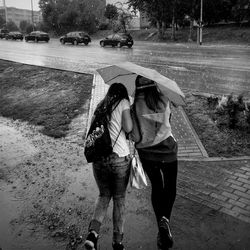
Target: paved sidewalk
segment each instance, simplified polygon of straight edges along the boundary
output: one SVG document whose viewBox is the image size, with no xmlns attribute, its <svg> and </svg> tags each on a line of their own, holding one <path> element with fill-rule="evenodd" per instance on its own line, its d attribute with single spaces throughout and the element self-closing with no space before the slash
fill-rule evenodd
<svg viewBox="0 0 250 250">
<path fill-rule="evenodd" d="M 178 194 L 181 196 L 205 205 L 213 209 L 237 218 L 245 222 L 250 223 L 250 160 L 244 161 L 230 161 L 200 162 L 184 162 L 180 164 L 178 176 Z"/>
<path fill-rule="evenodd" d="M 250 223 L 250 161 L 224 162 L 219 161 L 211 162 L 201 162 L 188 162 L 180 165 L 185 167 L 179 167 L 178 186 L 178 195 L 207 206 L 213 209 L 237 218 L 245 222 Z M 172 109 L 173 113 L 172 123 L 173 133 L 179 144 L 178 159 L 197 158 L 201 160 L 208 156 L 202 144 L 182 108 Z M 109 86 L 105 84 L 99 74 L 95 74 L 93 81 L 92 99 L 90 104 L 89 117 L 90 118 L 97 104 L 103 98 Z"/>
</svg>

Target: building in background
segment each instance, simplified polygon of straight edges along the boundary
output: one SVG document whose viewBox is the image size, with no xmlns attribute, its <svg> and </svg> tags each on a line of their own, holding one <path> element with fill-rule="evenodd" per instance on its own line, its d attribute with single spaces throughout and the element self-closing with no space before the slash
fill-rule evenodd
<svg viewBox="0 0 250 250">
<path fill-rule="evenodd" d="M 0 6 L 0 16 L 5 20 L 7 16 L 7 22 L 11 21 L 11 20 L 19 27 L 21 21 L 27 21 L 32 24 L 32 10 L 20 9 L 13 7 L 8 7 Z M 33 11 L 33 17 L 34 25 L 39 24 L 37 23 L 42 22 L 42 13 L 39 11 Z M 6 14 L 5 12 L 6 10 Z"/>
</svg>

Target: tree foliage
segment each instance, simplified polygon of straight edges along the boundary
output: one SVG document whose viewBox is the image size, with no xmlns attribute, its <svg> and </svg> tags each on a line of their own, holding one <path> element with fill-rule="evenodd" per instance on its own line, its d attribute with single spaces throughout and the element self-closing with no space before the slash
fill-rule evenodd
<svg viewBox="0 0 250 250">
<path fill-rule="evenodd" d="M 199 22 L 200 18 L 201 2 L 203 2 L 203 24 L 208 25 L 220 22 L 221 21 L 234 21 L 241 23 L 247 20 L 250 22 L 250 1 L 248 0 L 127 0 L 128 5 L 136 11 L 143 11 L 147 16 L 152 25 L 156 26 L 160 37 L 163 37 L 165 33 L 166 27 L 172 27 L 172 38 L 175 39 L 175 31 L 176 27 L 187 25 L 190 25 L 190 32 L 192 29 L 192 25 L 193 21 Z M 45 27 L 49 30 L 51 30 L 58 34 L 76 29 L 82 29 L 92 33 L 100 23 L 105 23 L 105 18 L 107 18 L 112 25 L 119 29 L 126 29 L 131 19 L 131 13 L 122 7 L 117 7 L 114 5 L 109 4 L 105 7 L 105 1 L 101 0 L 40 0 L 39 5 L 42 12 Z"/>
<path fill-rule="evenodd" d="M 11 20 L 8 21 L 6 26 L 9 31 L 18 31 L 19 29 L 15 23 Z"/>
<path fill-rule="evenodd" d="M 107 4 L 107 6 L 106 6 L 104 15 L 109 21 L 114 20 L 116 20 L 118 17 L 118 11 L 116 6 L 111 4 Z"/>
<path fill-rule="evenodd" d="M 5 24 L 5 20 L 0 14 L 0 28 L 4 26 Z"/>
<path fill-rule="evenodd" d="M 43 17 L 44 21 L 48 28 L 58 33 L 62 33 L 70 30 L 77 29 L 83 29 L 91 33 L 95 31 L 96 27 L 100 21 L 103 16 L 104 8 L 102 0 L 90 0 L 92 1 L 84 0 L 70 0 L 72 1 L 64 0 L 39 0 L 39 6 L 42 12 Z"/>
<path fill-rule="evenodd" d="M 159 36 L 163 36 L 165 29 L 165 27 L 171 25 L 173 38 L 174 40 L 174 34 L 176 25 L 182 26 L 186 24 L 187 19 L 192 27 L 193 20 L 200 21 L 201 1 L 203 1 L 203 9 L 202 14 L 203 24 L 209 25 L 223 21 L 227 22 L 230 20 L 237 21 L 241 23 L 244 19 L 250 21 L 250 0 L 128 0 L 129 5 L 135 9 L 145 12 L 149 18 L 152 24 L 157 26 L 158 30 Z"/>
<path fill-rule="evenodd" d="M 250 1 L 248 0 L 237 0 L 235 4 L 233 5 L 232 10 L 232 15 L 235 21 L 239 23 L 243 22 L 244 20 L 248 20 L 246 21 L 250 22 Z"/>
<path fill-rule="evenodd" d="M 27 29 L 31 24 L 26 20 L 22 20 L 19 25 L 19 27 L 21 31 L 21 32 L 28 33 L 27 30 Z"/>
</svg>

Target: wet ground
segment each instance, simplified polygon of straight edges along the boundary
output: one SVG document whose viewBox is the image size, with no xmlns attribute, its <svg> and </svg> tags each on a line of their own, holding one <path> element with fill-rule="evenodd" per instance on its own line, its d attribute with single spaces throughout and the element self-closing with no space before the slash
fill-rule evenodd
<svg viewBox="0 0 250 250">
<path fill-rule="evenodd" d="M 89 221 L 91 217 L 96 196 L 97 190 L 93 177 L 91 166 L 85 163 L 82 148 L 63 139 L 57 140 L 44 136 L 34 127 L 17 121 L 13 122 L 7 119 L 1 119 L 2 129 L 5 125 L 14 130 L 19 139 L 25 138 L 29 140 L 29 145 L 34 145 L 38 153 L 34 154 L 30 154 L 28 158 L 22 158 L 22 161 L 7 163 L 0 168 L 0 215 L 0 246 L 4 250 L 65 250 L 70 238 L 64 237 L 65 230 L 72 231 L 77 230 L 78 235 L 85 237 Z M 171 224 L 175 242 L 173 249 L 203 249 L 208 250 L 212 249 L 225 250 L 232 249 L 237 250 L 250 248 L 250 239 L 249 235 L 250 223 L 234 217 L 225 213 L 225 209 L 230 207 L 230 200 L 223 205 L 222 196 L 216 193 L 227 189 L 226 185 L 222 188 L 229 172 L 233 179 L 233 171 L 237 169 L 249 169 L 250 161 L 224 163 L 220 162 L 186 163 L 180 161 L 179 168 L 178 187 L 177 198 L 174 206 Z M 129 188 L 127 193 L 125 234 L 124 241 L 128 250 L 142 249 L 149 250 L 155 250 L 157 229 L 155 220 L 150 201 L 150 188 L 140 191 Z M 102 227 L 99 250 L 111 250 L 112 222 L 111 202 L 107 217 Z M 32 153 L 25 140 L 20 140 L 25 143 L 22 148 L 28 153 Z M 83 249 L 81 245 L 76 249 Z M 237 209 L 231 212 L 237 213 Z"/>
<path fill-rule="evenodd" d="M 48 43 L 31 43 L 0 40 L 0 57 L 3 59 L 44 66 L 55 67 L 61 69 L 67 69 L 80 72 L 89 72 L 93 73 L 98 68 L 124 61 L 129 61 L 133 62 L 156 69 L 170 78 L 176 80 L 181 88 L 187 88 L 210 93 L 220 93 L 227 94 L 232 92 L 236 94 L 243 92 L 250 97 L 249 88 L 250 68 L 250 46 L 246 45 L 220 45 L 206 44 L 199 46 L 194 43 L 190 44 L 172 44 L 156 43 L 136 41 L 132 49 L 106 47 L 102 49 L 99 45 L 99 41 L 95 40 L 87 46 L 83 45 L 74 46 L 69 44 L 65 45 L 61 45 L 57 39 L 53 39 Z"/>
<path fill-rule="evenodd" d="M 97 193 L 90 166 L 84 160 L 82 148 L 65 140 L 55 140 L 41 135 L 36 128 L 22 123 L 1 119 L 1 124 L 7 126 L 7 132 L 13 130 L 11 134 L 25 144 L 19 147 L 26 150 L 31 154 L 28 159 L 22 157 L 21 151 L 17 162 L 14 160 L 6 165 L 1 165 L 0 172 L 0 194 L 1 198 L 0 225 L 0 249 L 6 250 L 65 249 L 66 243 L 59 238 L 50 239 L 51 234 L 56 233 L 61 221 L 67 225 L 77 225 L 81 235 L 85 235 Z M 62 45 L 56 40 L 52 40 L 49 44 L 43 43 L 29 43 L 0 40 L 0 58 L 31 64 L 54 67 L 81 72 L 93 72 L 97 68 L 110 64 L 127 60 L 155 68 L 176 80 L 181 87 L 207 92 L 226 93 L 239 93 L 243 91 L 249 96 L 250 52 L 248 46 L 219 46 L 205 45 L 199 48 L 195 45 L 179 44 L 162 44 L 137 42 L 133 49 L 100 48 L 97 40 L 88 46 L 80 46 Z M 208 207 L 204 199 L 208 195 L 202 187 L 204 181 L 201 177 L 205 172 L 212 173 L 216 167 L 224 167 L 218 163 L 197 165 L 194 173 L 188 176 L 193 164 L 180 163 L 180 178 L 178 195 L 173 213 L 172 225 L 176 243 L 173 249 L 250 249 L 249 230 L 250 224 L 226 214 L 215 207 Z M 125 243 L 128 250 L 140 249 L 151 250 L 155 249 L 156 226 L 150 203 L 150 189 L 142 191 L 129 190 L 127 206 L 127 220 L 125 228 Z M 110 249 L 111 236 L 112 232 L 111 209 L 109 209 L 107 219 L 103 227 L 100 242 L 100 249 Z M 247 169 L 250 162 L 228 163 L 225 168 L 234 169 L 245 164 Z M 216 184 L 211 177 L 209 184 L 216 194 L 217 190 Z M 198 183 L 191 185 L 187 196 L 185 191 L 198 175 Z M 56 214 L 56 220 L 43 221 L 44 216 L 50 217 Z M 32 144 L 40 152 L 33 155 Z M 196 189 L 204 191 L 200 199 Z M 219 178 L 213 179 L 220 182 Z"/>
</svg>

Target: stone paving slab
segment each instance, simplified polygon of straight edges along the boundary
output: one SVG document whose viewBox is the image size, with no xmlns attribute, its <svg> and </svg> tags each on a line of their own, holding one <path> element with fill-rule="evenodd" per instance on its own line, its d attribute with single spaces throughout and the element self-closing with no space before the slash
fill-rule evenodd
<svg viewBox="0 0 250 250">
<path fill-rule="evenodd" d="M 222 162 L 203 162 L 202 164 L 191 162 L 186 162 L 185 167 L 179 167 L 178 178 L 178 195 L 182 196 L 207 206 L 221 212 L 237 218 L 245 222 L 250 223 L 250 161 L 227 162 L 226 164 Z"/>
</svg>

